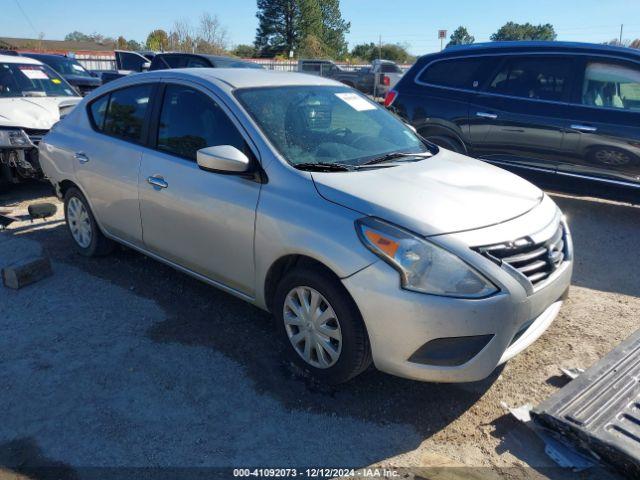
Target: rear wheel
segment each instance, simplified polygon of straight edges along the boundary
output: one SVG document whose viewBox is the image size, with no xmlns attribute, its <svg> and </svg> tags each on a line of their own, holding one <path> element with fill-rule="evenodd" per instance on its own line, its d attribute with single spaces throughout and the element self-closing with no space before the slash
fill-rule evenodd
<svg viewBox="0 0 640 480">
<path fill-rule="evenodd" d="M 103 235 L 98 226 L 93 215 L 86 199 L 79 189 L 75 188 L 71 188 L 65 193 L 64 204 L 65 218 L 70 235 L 74 243 L 75 248 L 81 255 L 89 257 L 106 255 L 112 251 L 114 246 L 114 242 Z"/>
<path fill-rule="evenodd" d="M 294 270 L 285 276 L 278 286 L 273 304 L 278 331 L 290 358 L 295 364 L 318 379 L 327 383 L 334 384 L 345 382 L 364 371 L 371 364 L 371 355 L 367 332 L 357 307 L 342 285 L 329 274 L 319 269 L 304 268 Z"/>
<path fill-rule="evenodd" d="M 455 139 L 451 137 L 447 136 L 432 136 L 430 137 L 426 137 L 427 140 L 439 146 L 457 153 L 464 153 L 464 149 L 462 145 Z"/>
</svg>

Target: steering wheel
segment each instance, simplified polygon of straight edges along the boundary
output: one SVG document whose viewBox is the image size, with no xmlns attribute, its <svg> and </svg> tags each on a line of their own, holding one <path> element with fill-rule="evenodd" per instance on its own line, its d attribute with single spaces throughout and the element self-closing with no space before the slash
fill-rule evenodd
<svg viewBox="0 0 640 480">
<path fill-rule="evenodd" d="M 353 132 L 348 128 L 338 128 L 331 131 L 330 130 L 330 135 L 332 136 L 345 137 L 352 135 Z"/>
</svg>

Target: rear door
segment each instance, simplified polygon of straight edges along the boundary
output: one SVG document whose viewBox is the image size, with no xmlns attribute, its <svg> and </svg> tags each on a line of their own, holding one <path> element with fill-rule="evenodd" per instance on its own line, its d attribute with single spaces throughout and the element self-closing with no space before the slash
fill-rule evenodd
<svg viewBox="0 0 640 480">
<path fill-rule="evenodd" d="M 97 98 L 89 104 L 89 114 L 93 129 L 85 139 L 80 138 L 74 155 L 76 163 L 76 177 L 89 200 L 94 213 L 107 233 L 139 246 L 143 243 L 138 200 L 138 175 L 150 114 L 149 103 L 157 84 L 146 83 L 122 88 Z"/>
<path fill-rule="evenodd" d="M 201 170 L 196 163 L 196 151 L 202 148 L 219 145 L 233 145 L 257 161 L 248 139 L 228 111 L 207 92 L 190 83 L 166 83 L 150 144 L 153 150 L 146 150 L 142 157 L 139 186 L 141 216 L 146 248 L 153 253 L 237 291 L 253 296 L 255 283 L 253 246 L 255 214 L 261 185 L 241 175 L 217 173 Z"/>
<path fill-rule="evenodd" d="M 574 103 L 567 118 L 567 138 L 574 150 L 559 166 L 560 171 L 575 174 L 600 177 L 618 181 L 640 183 L 640 64 L 626 60 L 593 56 L 581 60 L 574 98 Z"/>
<path fill-rule="evenodd" d="M 563 144 L 573 71 L 573 59 L 567 56 L 534 54 L 505 56 L 494 74 L 483 88 L 471 101 L 469 113 L 469 131 L 474 153 L 477 157 L 502 164 L 525 167 L 541 168 L 554 171 L 567 154 L 568 148 Z"/>
</svg>

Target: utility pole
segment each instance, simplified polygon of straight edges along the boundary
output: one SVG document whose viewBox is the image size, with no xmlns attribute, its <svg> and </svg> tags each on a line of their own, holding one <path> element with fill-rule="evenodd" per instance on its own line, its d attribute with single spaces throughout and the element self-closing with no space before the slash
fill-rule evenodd
<svg viewBox="0 0 640 480">
<path fill-rule="evenodd" d="M 382 44 L 381 39 L 381 35 L 379 35 L 379 39 L 378 52 L 378 58 L 381 59 L 381 50 Z"/>
<path fill-rule="evenodd" d="M 623 25 L 622 23 L 620 28 L 620 32 L 619 43 L 621 47 L 622 45 L 623 29 Z"/>
</svg>

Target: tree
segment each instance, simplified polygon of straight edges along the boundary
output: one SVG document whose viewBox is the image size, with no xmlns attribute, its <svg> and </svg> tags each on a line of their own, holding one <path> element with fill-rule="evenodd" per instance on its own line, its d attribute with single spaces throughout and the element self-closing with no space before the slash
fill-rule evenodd
<svg viewBox="0 0 640 480">
<path fill-rule="evenodd" d="M 208 13 L 203 13 L 200 18 L 200 23 L 196 41 L 199 51 L 203 53 L 218 54 L 226 53 L 226 50 L 228 46 L 227 34 L 227 30 L 221 23 L 216 15 L 212 15 Z"/>
<path fill-rule="evenodd" d="M 126 50 L 127 48 L 127 43 L 126 39 L 122 36 L 119 36 L 116 41 L 116 48 L 119 50 Z"/>
<path fill-rule="evenodd" d="M 243 58 L 250 58 L 256 56 L 256 48 L 252 45 L 240 44 L 235 47 L 231 52 L 235 56 Z"/>
<path fill-rule="evenodd" d="M 550 24 L 531 25 L 530 23 L 520 24 L 513 22 L 508 22 L 497 31 L 489 37 L 493 41 L 507 41 L 536 40 L 551 41 L 555 40 L 557 36 L 555 32 L 554 27 Z"/>
<path fill-rule="evenodd" d="M 161 29 L 156 29 L 149 33 L 146 40 L 146 47 L 150 50 L 159 51 L 163 51 L 167 49 L 169 43 L 168 38 L 167 32 Z"/>
<path fill-rule="evenodd" d="M 297 28 L 298 12 L 297 0 L 257 0 L 258 11 L 256 15 L 259 21 L 259 25 L 256 33 L 255 46 L 262 56 L 272 56 L 276 54 L 287 54 L 297 46 L 298 34 Z"/>
<path fill-rule="evenodd" d="M 446 46 L 461 45 L 465 45 L 474 43 L 475 37 L 469 34 L 465 26 L 460 26 L 450 35 L 450 40 Z"/>
<path fill-rule="evenodd" d="M 126 50 L 135 51 L 141 50 L 144 48 L 143 47 L 138 41 L 134 40 L 128 40 L 127 43 Z"/>
<path fill-rule="evenodd" d="M 367 61 L 371 61 L 372 58 L 377 58 L 377 53 L 378 47 L 375 43 L 371 42 L 370 43 L 360 44 L 354 46 L 351 52 L 351 56 L 356 59 L 359 59 Z"/>
<path fill-rule="evenodd" d="M 354 58 L 369 62 L 379 58 L 390 60 L 400 63 L 408 63 L 413 61 L 414 57 L 410 54 L 408 52 L 405 46 L 398 44 L 383 44 L 380 46 L 372 42 L 371 43 L 355 45 L 350 54 Z"/>
<path fill-rule="evenodd" d="M 92 39 L 90 36 L 78 31 L 73 31 L 65 36 L 64 40 L 67 41 L 91 41 Z"/>
<path fill-rule="evenodd" d="M 340 0 L 320 0 L 320 5 L 322 16 L 323 31 L 322 36 L 322 40 L 331 55 L 338 58 L 343 57 L 347 52 L 347 43 L 345 38 L 345 34 L 349 33 L 351 24 L 343 19 L 340 10 Z"/>
<path fill-rule="evenodd" d="M 306 56 L 325 56 L 340 57 L 347 53 L 347 43 L 344 36 L 350 30 L 350 23 L 342 19 L 339 0 L 257 0 L 259 25 L 256 33 L 255 46 L 261 56 L 287 55 L 292 50 Z"/>
<path fill-rule="evenodd" d="M 633 40 L 629 45 L 630 48 L 640 49 L 640 38 Z"/>
</svg>

